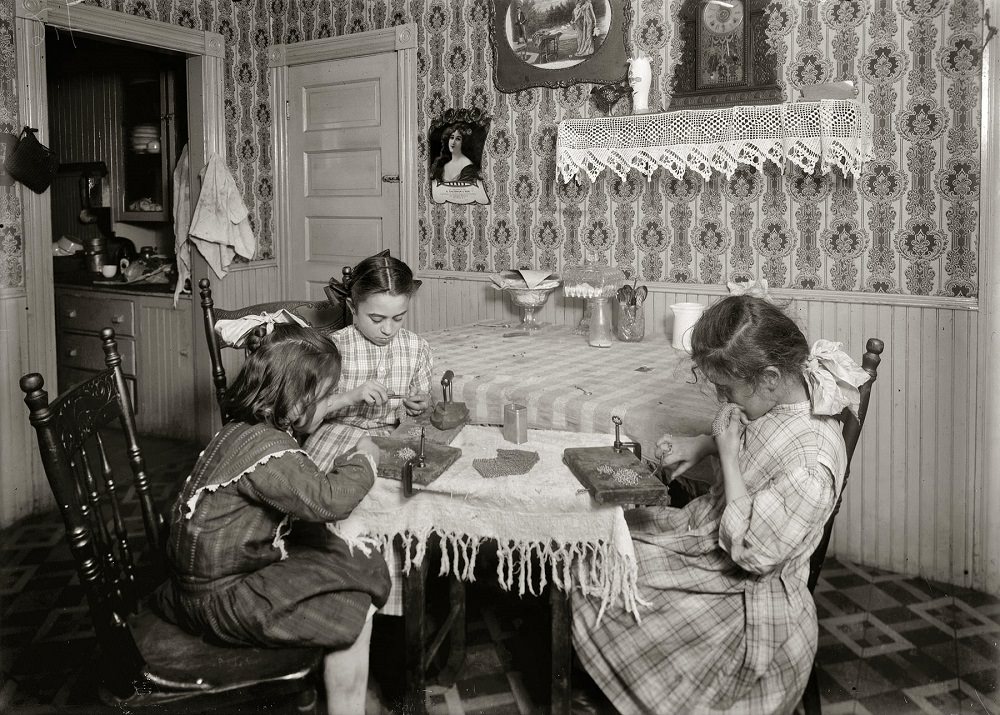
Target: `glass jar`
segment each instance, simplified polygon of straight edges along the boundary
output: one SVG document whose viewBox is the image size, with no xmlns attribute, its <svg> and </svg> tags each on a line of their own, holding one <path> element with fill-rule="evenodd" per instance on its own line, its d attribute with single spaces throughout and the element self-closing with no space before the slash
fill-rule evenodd
<svg viewBox="0 0 1000 715">
<path fill-rule="evenodd" d="M 627 342 L 640 342 L 644 337 L 645 322 L 644 317 L 644 307 L 641 302 L 637 304 L 620 304 L 619 311 L 619 317 L 617 329 L 617 336 L 620 341 Z"/>
<path fill-rule="evenodd" d="M 566 297 L 587 299 L 584 316 L 574 332 L 590 335 L 591 315 L 596 305 L 595 299 L 601 298 L 608 299 L 614 297 L 619 287 L 623 285 L 625 278 L 621 268 L 585 262 L 582 266 L 567 267 L 563 272 L 563 292 Z"/>
<path fill-rule="evenodd" d="M 591 313 L 588 342 L 592 347 L 610 347 L 612 343 L 612 322 L 610 298 L 599 297 L 591 299 Z"/>
</svg>

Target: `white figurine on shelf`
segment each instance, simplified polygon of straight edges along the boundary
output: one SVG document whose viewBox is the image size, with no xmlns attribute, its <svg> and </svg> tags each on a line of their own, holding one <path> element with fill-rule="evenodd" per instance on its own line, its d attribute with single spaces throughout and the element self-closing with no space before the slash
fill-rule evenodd
<svg viewBox="0 0 1000 715">
<path fill-rule="evenodd" d="M 651 84 L 651 67 L 649 58 L 641 56 L 628 59 L 629 64 L 628 81 L 632 87 L 633 103 L 633 114 L 648 113 L 648 101 Z"/>
</svg>

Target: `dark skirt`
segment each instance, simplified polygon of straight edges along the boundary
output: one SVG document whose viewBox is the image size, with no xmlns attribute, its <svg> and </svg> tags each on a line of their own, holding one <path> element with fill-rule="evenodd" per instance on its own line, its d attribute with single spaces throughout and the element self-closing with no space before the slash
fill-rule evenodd
<svg viewBox="0 0 1000 715">
<path fill-rule="evenodd" d="M 328 533 L 322 544 L 304 544 L 299 540 L 289 540 L 288 557 L 218 587 L 209 584 L 193 589 L 170 579 L 155 594 L 154 605 L 164 617 L 191 632 L 232 644 L 255 646 L 317 646 L 339 648 L 352 644 L 361 632 L 371 606 L 380 607 L 385 603 L 391 584 L 384 559 L 377 553 L 367 556 L 356 550 L 353 554 L 344 541 Z"/>
</svg>

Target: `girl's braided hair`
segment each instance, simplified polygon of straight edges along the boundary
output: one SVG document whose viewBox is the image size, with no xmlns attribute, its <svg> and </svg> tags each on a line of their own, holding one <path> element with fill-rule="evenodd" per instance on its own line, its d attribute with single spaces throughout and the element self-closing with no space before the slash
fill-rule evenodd
<svg viewBox="0 0 1000 715">
<path fill-rule="evenodd" d="M 412 296 L 421 285 L 421 281 L 414 278 L 411 270 L 406 263 L 389 255 L 387 250 L 381 253 L 364 259 L 353 268 L 350 279 L 345 288 L 355 307 L 372 295 L 380 293 Z"/>
</svg>

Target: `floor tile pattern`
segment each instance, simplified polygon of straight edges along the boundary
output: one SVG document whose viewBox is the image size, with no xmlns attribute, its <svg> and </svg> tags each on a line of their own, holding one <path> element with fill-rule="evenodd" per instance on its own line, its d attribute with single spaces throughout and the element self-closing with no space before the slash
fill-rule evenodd
<svg viewBox="0 0 1000 715">
<path fill-rule="evenodd" d="M 830 557 L 815 595 L 820 624 L 818 662 L 825 715 L 880 715 L 884 713 L 1000 713 L 1000 599 L 976 591 L 860 566 Z M 0 713 L 101 712 L 94 695 L 93 663 L 99 655 L 58 513 L 52 512 L 27 518 L 0 533 Z M 541 713 L 547 709 L 548 657 L 546 599 L 510 596 L 491 584 L 488 566 L 469 592 L 467 659 L 457 681 L 449 687 L 431 685 L 426 699 L 432 715 Z M 146 438 L 142 443 L 157 505 L 169 504 L 198 454 L 194 445 Z M 373 646 L 373 679 L 388 710 L 399 697 L 399 619 L 377 618 Z M 141 520 L 137 513 L 127 515 L 130 526 L 142 530 Z"/>
</svg>

